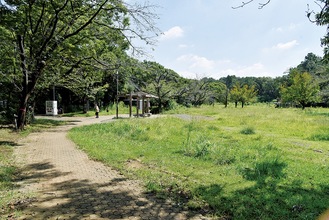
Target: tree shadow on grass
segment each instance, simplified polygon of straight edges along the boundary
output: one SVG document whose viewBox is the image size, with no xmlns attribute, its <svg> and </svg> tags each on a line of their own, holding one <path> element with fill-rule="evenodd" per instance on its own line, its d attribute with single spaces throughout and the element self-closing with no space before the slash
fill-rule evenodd
<svg viewBox="0 0 329 220">
<path fill-rule="evenodd" d="M 114 178 L 104 179 L 103 183 L 94 183 L 88 180 L 62 178 L 70 173 L 58 172 L 52 164 L 45 162 L 30 165 L 25 168 L 21 176 L 22 184 L 36 184 L 45 180 L 50 179 L 50 184 L 45 187 L 41 187 L 38 192 L 37 201 L 32 201 L 30 204 L 20 207 L 25 219 L 90 219 L 131 219 L 189 219 L 195 217 L 199 213 L 188 212 L 182 211 L 181 207 L 171 204 L 164 200 L 157 198 L 150 194 L 140 194 L 131 190 L 133 181 L 121 176 Z"/>
<path fill-rule="evenodd" d="M 289 183 L 285 180 L 287 174 L 284 173 L 284 168 L 288 165 L 277 160 L 270 162 L 260 162 L 255 164 L 254 168 L 241 170 L 241 173 L 244 178 L 254 184 L 251 186 L 223 195 L 223 187 L 216 185 L 212 185 L 207 187 L 203 186 L 196 189 L 203 194 L 199 194 L 201 198 L 208 202 L 218 215 L 224 219 L 312 219 L 316 219 L 329 208 L 329 200 L 327 199 L 329 194 L 329 185 L 314 186 L 313 188 L 305 187 L 308 183 L 299 180 Z"/>
</svg>

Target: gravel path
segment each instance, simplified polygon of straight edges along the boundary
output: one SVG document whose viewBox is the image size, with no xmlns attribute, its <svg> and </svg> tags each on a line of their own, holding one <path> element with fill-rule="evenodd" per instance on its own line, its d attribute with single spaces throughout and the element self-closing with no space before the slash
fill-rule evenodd
<svg viewBox="0 0 329 220">
<path fill-rule="evenodd" d="M 18 219 L 121 219 L 208 219 L 201 215 L 190 212 L 177 207 L 169 201 L 159 200 L 150 195 L 143 193 L 143 189 L 138 181 L 134 180 L 130 180 L 126 178 L 118 172 L 103 164 L 89 159 L 87 155 L 76 147 L 76 145 L 66 137 L 67 131 L 73 127 L 95 123 L 109 122 L 113 116 L 108 116 L 97 118 L 74 118 L 75 121 L 67 125 L 54 128 L 38 133 L 34 133 L 23 139 L 18 147 L 15 148 L 14 154 L 18 163 L 22 166 L 23 171 L 21 179 L 18 183 L 21 186 L 20 191 L 23 193 L 31 193 L 36 199 L 22 210 L 22 216 Z"/>
</svg>

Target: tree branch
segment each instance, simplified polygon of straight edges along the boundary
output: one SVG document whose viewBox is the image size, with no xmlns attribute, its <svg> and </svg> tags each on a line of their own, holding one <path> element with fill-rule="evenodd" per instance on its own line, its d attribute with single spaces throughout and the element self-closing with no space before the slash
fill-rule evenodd
<svg viewBox="0 0 329 220">
<path fill-rule="evenodd" d="M 76 35 L 84 29 L 90 24 L 92 23 L 92 22 L 98 14 L 102 11 L 103 7 L 108 1 L 109 0 L 104 1 L 102 4 L 101 4 L 96 12 L 91 16 L 89 20 L 78 28 L 78 29 L 71 33 L 64 36 L 63 38 L 64 40 L 68 38 Z"/>
<path fill-rule="evenodd" d="M 319 2 L 323 3 L 322 1 L 318 0 L 313 2 L 320 8 L 320 12 L 316 13 L 315 14 L 314 10 L 311 10 L 309 4 L 306 6 L 308 6 L 308 10 L 306 11 L 307 15 L 308 18 L 310 22 L 315 23 L 319 24 L 317 25 L 322 25 L 321 23 L 321 19 L 319 18 L 323 18 L 323 17 L 326 12 L 327 7 L 328 9 L 328 3 L 324 3 L 326 4 L 323 6 L 319 3 L 317 2 L 321 1 Z M 314 16 L 315 17 L 314 20 L 310 17 Z"/>
<path fill-rule="evenodd" d="M 51 40 L 52 39 L 53 39 L 54 34 L 57 27 L 58 22 L 59 18 L 59 13 L 65 8 L 68 3 L 68 0 L 66 0 L 62 7 L 58 9 L 55 9 L 54 7 L 55 12 L 55 16 L 53 21 L 50 23 L 53 23 L 49 35 L 45 40 L 42 45 L 39 51 L 39 52 L 36 54 L 39 58 L 44 51 Z"/>
<path fill-rule="evenodd" d="M 234 6 L 231 8 L 236 9 L 241 8 L 253 2 L 254 2 L 254 0 L 250 0 L 246 2 L 242 2 L 241 5 L 237 6 L 234 7 Z M 262 9 L 272 1 L 270 0 L 268 0 L 264 3 L 258 3 L 259 5 L 258 9 Z"/>
<path fill-rule="evenodd" d="M 236 9 L 241 8 L 250 3 L 254 1 L 255 0 L 251 0 L 247 2 L 242 2 L 242 4 L 238 6 L 232 6 L 233 9 Z"/>
<path fill-rule="evenodd" d="M 40 23 L 41 24 L 45 10 L 45 2 L 43 2 L 42 5 L 42 11 L 40 15 L 36 25 L 34 29 L 33 33 L 36 33 L 39 28 Z"/>
</svg>

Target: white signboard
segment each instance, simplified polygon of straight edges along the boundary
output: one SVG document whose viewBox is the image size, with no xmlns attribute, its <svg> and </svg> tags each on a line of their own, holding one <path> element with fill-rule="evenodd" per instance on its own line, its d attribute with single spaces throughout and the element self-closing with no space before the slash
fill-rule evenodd
<svg viewBox="0 0 329 220">
<path fill-rule="evenodd" d="M 57 103 L 57 101 L 46 101 L 46 115 L 53 115 L 53 116 L 58 114 Z"/>
</svg>

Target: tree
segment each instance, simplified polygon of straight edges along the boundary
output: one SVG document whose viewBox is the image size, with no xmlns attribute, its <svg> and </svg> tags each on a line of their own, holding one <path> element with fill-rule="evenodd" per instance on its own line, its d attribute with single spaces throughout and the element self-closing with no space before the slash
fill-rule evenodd
<svg viewBox="0 0 329 220">
<path fill-rule="evenodd" d="M 235 103 L 235 107 L 237 107 L 238 102 L 241 102 L 242 109 L 246 103 L 250 101 L 256 97 L 257 93 L 255 89 L 255 86 L 249 86 L 246 84 L 242 86 L 241 87 L 240 83 L 236 83 L 231 90 L 230 93 L 231 100 Z"/>
<path fill-rule="evenodd" d="M 223 102 L 225 103 L 224 99 L 227 97 L 227 88 L 225 84 L 219 81 L 210 81 L 208 85 L 209 91 L 209 95 L 208 99 L 210 104 L 215 104 L 215 102 L 219 102 L 223 103 Z"/>
<path fill-rule="evenodd" d="M 329 77 L 328 79 L 329 69 L 328 62 L 324 62 L 323 58 L 312 53 L 308 53 L 304 60 L 297 67 L 298 71 L 301 72 L 306 72 L 310 73 L 315 83 L 319 85 L 320 90 L 319 95 L 319 99 L 320 105 L 324 106 L 328 105 L 329 101 Z"/>
<path fill-rule="evenodd" d="M 318 99 L 317 95 L 319 91 L 319 87 L 315 82 L 314 84 L 313 78 L 310 73 L 306 72 L 300 72 L 295 68 L 290 70 L 289 78 L 290 76 L 291 85 L 282 86 L 280 91 L 281 95 L 282 98 L 284 102 L 290 101 L 299 103 L 302 107 L 302 109 L 305 109 L 306 105 L 309 103 Z"/>
<path fill-rule="evenodd" d="M 252 101 L 256 96 L 257 95 L 257 91 L 255 90 L 255 86 L 248 86 L 246 83 L 242 88 L 242 92 L 240 101 L 241 101 L 242 108 L 244 107 L 245 103 Z"/>
<path fill-rule="evenodd" d="M 313 22 L 320 26 L 325 26 L 329 27 L 329 22 L 328 18 L 329 14 L 329 1 L 327 0 L 316 0 L 317 3 L 320 8 L 320 11 L 318 12 L 310 11 L 310 9 L 307 13 L 308 18 Z M 321 39 L 321 43 L 323 47 L 324 45 L 324 60 L 329 61 L 329 32 L 327 32 L 327 34 Z M 311 17 L 313 14 L 315 18 L 313 20 Z"/>
<path fill-rule="evenodd" d="M 302 72 L 307 72 L 315 76 L 316 75 L 321 72 L 323 72 L 323 58 L 314 54 L 315 53 L 308 53 L 305 57 L 304 61 L 301 62 L 297 67 L 298 70 Z"/>
<path fill-rule="evenodd" d="M 225 78 L 224 82 L 225 81 L 226 88 L 225 99 L 224 103 L 225 107 L 226 108 L 228 104 L 229 97 L 230 91 L 232 87 L 233 83 L 233 78 L 234 80 L 235 76 L 231 76 L 229 75 Z"/>
<path fill-rule="evenodd" d="M 148 34 L 159 32 L 154 25 L 154 19 L 158 17 L 149 10 L 154 6 L 148 5 L 129 5 L 117 0 L 99 0 L 95 1 L 81 0 L 21 1 L 5 0 L 0 2 L 0 29 L 10 32 L 6 41 L 16 53 L 12 57 L 20 68 L 18 72 L 21 76 L 21 91 L 18 115 L 18 126 L 21 130 L 24 126 L 26 111 L 29 100 L 40 80 L 47 71 L 51 75 L 51 67 L 57 64 L 61 61 L 66 70 L 65 75 L 70 74 L 82 66 L 91 65 L 95 63 L 101 64 L 102 54 L 102 47 L 93 41 L 100 40 L 107 42 L 104 48 L 110 51 L 114 51 L 118 48 L 127 50 L 130 46 L 134 52 L 142 52 L 139 48 L 133 47 L 131 39 L 137 37 L 151 44 L 154 43 Z"/>
<path fill-rule="evenodd" d="M 0 118 L 0 122 L 12 122 L 13 116 L 16 111 L 13 106 L 17 105 L 18 101 L 15 97 L 18 95 L 21 90 L 20 86 L 19 81 L 16 74 L 19 70 L 19 67 L 17 67 L 16 62 L 15 51 L 13 42 L 7 42 L 6 40 L 11 37 L 11 32 L 5 29 L 0 26 L 0 75 Z"/>
<path fill-rule="evenodd" d="M 161 65 L 155 62 L 150 62 L 144 61 L 143 65 L 145 66 L 148 73 L 146 83 L 146 87 L 149 92 L 153 92 L 158 98 L 157 97 L 158 107 L 158 111 L 161 113 L 163 109 L 164 104 L 169 101 L 169 100 L 173 95 L 175 90 L 175 86 L 174 85 L 178 76 L 178 74 L 171 70 L 165 68 Z"/>
<path fill-rule="evenodd" d="M 279 85 L 277 82 L 277 80 L 270 77 L 259 77 L 255 79 L 256 86 L 255 87 L 258 93 L 258 101 L 263 102 L 271 102 L 275 99 L 279 97 Z"/>
<path fill-rule="evenodd" d="M 230 100 L 234 102 L 235 104 L 236 109 L 239 101 L 240 101 L 242 92 L 241 89 L 241 87 L 239 83 L 236 83 L 232 88 L 230 91 Z"/>
<path fill-rule="evenodd" d="M 205 103 L 205 102 L 210 95 L 210 91 L 209 82 L 203 80 L 193 79 L 195 80 L 191 80 L 191 82 L 188 87 L 188 93 L 187 91 L 188 99 L 194 107 L 196 107 L 200 106 Z"/>
</svg>

